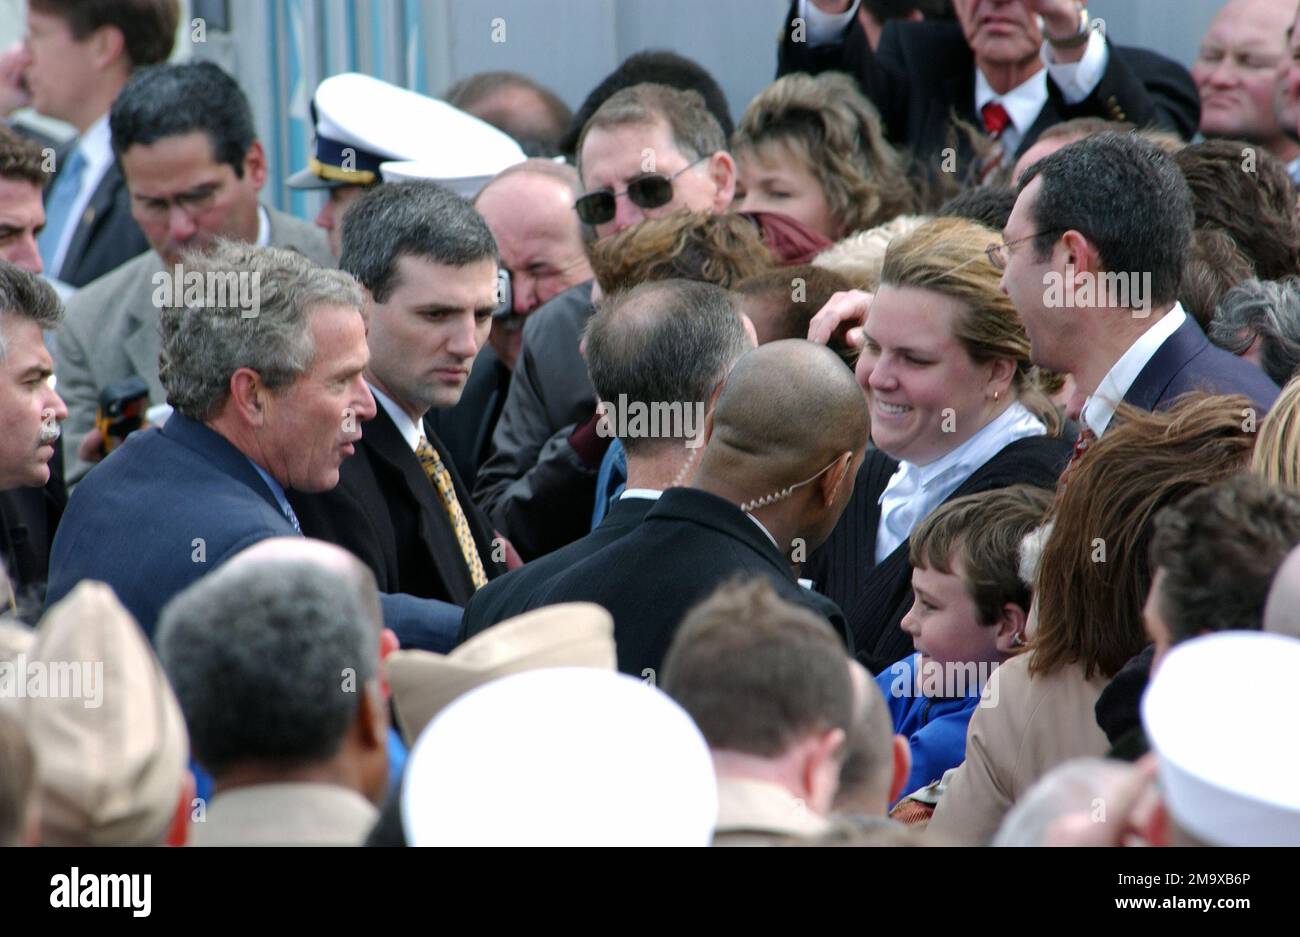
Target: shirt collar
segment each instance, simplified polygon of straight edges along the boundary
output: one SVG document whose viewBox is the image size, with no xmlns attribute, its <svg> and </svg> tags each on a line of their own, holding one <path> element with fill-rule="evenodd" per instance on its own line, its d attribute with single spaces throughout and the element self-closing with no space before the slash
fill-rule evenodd
<svg viewBox="0 0 1300 937">
<path fill-rule="evenodd" d="M 289 504 L 285 490 L 281 484 L 265 469 L 249 457 L 248 460 L 269 487 L 277 503 L 284 513 L 289 514 Z"/>
<path fill-rule="evenodd" d="M 412 451 L 416 451 L 420 441 L 424 436 L 422 429 L 415 423 L 405 411 L 388 396 L 371 383 L 370 388 L 376 400 L 384 409 L 397 428 Z"/>
<path fill-rule="evenodd" d="M 625 489 L 619 496 L 619 500 L 636 498 L 657 501 L 663 493 L 662 490 L 643 488 Z"/>
<path fill-rule="evenodd" d="M 790 836 L 815 836 L 824 833 L 828 827 L 828 821 L 809 810 L 804 803 L 784 788 L 774 783 L 744 778 L 731 777 L 724 775 L 718 778 L 718 792 L 719 812 L 716 827 L 719 832 L 734 831 L 764 832 Z"/>
<path fill-rule="evenodd" d="M 271 238 L 271 230 L 269 214 L 265 206 L 259 204 L 258 209 L 258 213 L 259 225 L 256 246 L 263 247 L 270 246 Z"/>
<path fill-rule="evenodd" d="M 986 462 L 1006 445 L 1006 437 L 1022 423 L 1037 423 L 1037 428 L 1043 425 L 1020 401 L 1015 401 L 1001 414 L 989 422 L 958 447 L 940 458 L 921 466 L 913 466 L 920 474 L 920 486 L 924 488 L 957 468 L 963 469 L 967 474 Z M 902 462 L 900 466 L 910 466 L 908 462 Z"/>
<path fill-rule="evenodd" d="M 1081 418 L 1098 438 L 1104 434 L 1118 405 L 1124 398 L 1141 372 L 1164 343 L 1186 320 L 1186 313 L 1177 302 L 1173 308 L 1148 328 L 1112 366 L 1098 386 L 1097 390 L 1085 402 Z"/>
<path fill-rule="evenodd" d="M 1036 120 L 1048 99 L 1047 69 L 1041 69 L 1024 82 L 1002 95 L 997 94 L 982 71 L 976 67 L 976 80 L 975 101 L 977 114 L 981 112 L 985 104 L 996 100 L 1005 108 L 1018 137 L 1023 135 Z"/>
<path fill-rule="evenodd" d="M 113 160 L 109 117 L 107 113 L 86 130 L 78 140 L 76 147 L 86 162 L 87 171 L 84 178 L 97 179 Z"/>
</svg>

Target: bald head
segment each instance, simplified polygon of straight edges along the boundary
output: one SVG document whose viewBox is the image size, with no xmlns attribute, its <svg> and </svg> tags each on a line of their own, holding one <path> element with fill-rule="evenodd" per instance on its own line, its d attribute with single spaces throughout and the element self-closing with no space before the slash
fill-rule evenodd
<svg viewBox="0 0 1300 937">
<path fill-rule="evenodd" d="M 865 446 L 868 435 L 868 414 L 864 396 L 853 375 L 838 356 L 825 346 L 797 338 L 765 344 L 742 356 L 735 364 L 715 408 L 712 436 L 700 468 L 732 473 L 765 490 L 783 488 L 806 479 L 846 452 L 859 453 Z"/>
<path fill-rule="evenodd" d="M 260 541 L 244 549 L 229 560 L 222 568 L 238 570 L 246 565 L 254 566 L 267 562 L 302 562 L 312 564 L 344 578 L 352 588 L 359 605 L 377 632 L 383 628 L 382 612 L 376 580 L 371 569 L 349 551 L 328 542 L 305 537 L 275 537 Z"/>
<path fill-rule="evenodd" d="M 1263 615 L 1263 631 L 1300 638 L 1300 546 L 1290 552 L 1278 570 L 1271 585 Z"/>
<path fill-rule="evenodd" d="M 846 740 L 845 757 L 841 770 L 839 788 L 834 801 L 835 811 L 846 814 L 877 815 L 885 813 L 892 798 L 896 778 L 894 733 L 892 720 L 884 697 L 877 684 L 857 661 L 850 661 L 855 706 L 854 719 Z"/>
</svg>

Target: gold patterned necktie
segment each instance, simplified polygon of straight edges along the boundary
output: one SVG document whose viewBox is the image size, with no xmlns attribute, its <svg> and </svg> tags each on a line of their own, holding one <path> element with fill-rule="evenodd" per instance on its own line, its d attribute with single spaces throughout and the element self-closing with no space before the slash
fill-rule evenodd
<svg viewBox="0 0 1300 937">
<path fill-rule="evenodd" d="M 450 474 L 438 453 L 422 434 L 417 447 L 416 455 L 425 473 L 437 491 L 450 519 L 460 548 L 468 568 L 473 585 L 476 590 L 487 583 L 486 574 L 464 512 L 458 501 Z"/>
</svg>

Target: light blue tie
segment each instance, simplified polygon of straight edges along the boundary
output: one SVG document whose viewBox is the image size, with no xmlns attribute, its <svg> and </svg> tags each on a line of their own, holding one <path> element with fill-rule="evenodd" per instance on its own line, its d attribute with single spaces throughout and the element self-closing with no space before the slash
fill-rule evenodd
<svg viewBox="0 0 1300 937">
<path fill-rule="evenodd" d="M 52 268 L 64 229 L 71 223 L 70 216 L 81 187 L 81 176 L 87 163 L 79 148 L 73 149 L 53 182 L 51 191 L 45 205 L 47 224 L 37 238 L 39 252 L 47 275 L 57 276 L 58 272 Z"/>
</svg>

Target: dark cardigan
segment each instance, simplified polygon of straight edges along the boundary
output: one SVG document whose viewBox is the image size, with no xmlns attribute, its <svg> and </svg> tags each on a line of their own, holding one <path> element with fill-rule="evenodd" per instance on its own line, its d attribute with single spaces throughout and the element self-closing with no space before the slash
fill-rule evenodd
<svg viewBox="0 0 1300 937">
<path fill-rule="evenodd" d="M 880 516 L 879 498 L 899 463 L 878 450 L 869 451 L 855 483 L 855 490 L 843 514 L 827 541 L 810 555 L 801 574 L 845 611 L 860 661 L 876 674 L 913 652 L 912 638 L 898 627 L 913 602 L 908 540 L 902 543 L 877 566 L 875 559 L 876 539 Z M 1072 451 L 1072 437 L 1039 436 L 1015 440 L 974 471 L 946 500 L 1023 483 L 1053 489 Z"/>
</svg>

